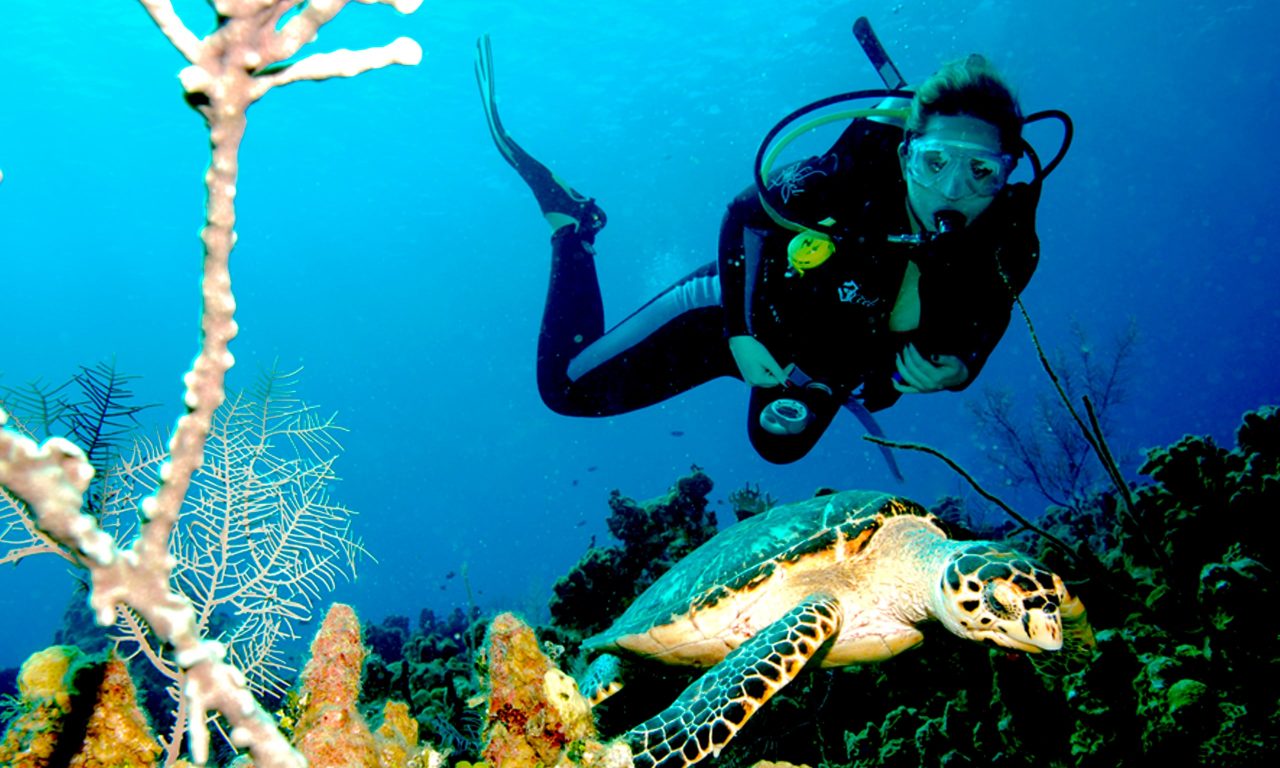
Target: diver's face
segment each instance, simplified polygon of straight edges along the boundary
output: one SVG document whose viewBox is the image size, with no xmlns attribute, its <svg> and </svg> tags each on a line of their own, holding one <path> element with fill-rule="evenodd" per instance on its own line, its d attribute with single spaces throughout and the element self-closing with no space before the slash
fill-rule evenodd
<svg viewBox="0 0 1280 768">
<path fill-rule="evenodd" d="M 923 132 L 902 145 L 899 152 L 904 178 L 907 184 L 909 204 L 925 227 L 932 231 L 937 229 L 937 214 L 948 213 L 961 215 L 966 225 L 987 209 L 1004 184 L 1013 160 L 1001 150 L 998 130 L 991 123 L 966 115 L 948 116 L 934 115 L 926 121 Z"/>
</svg>

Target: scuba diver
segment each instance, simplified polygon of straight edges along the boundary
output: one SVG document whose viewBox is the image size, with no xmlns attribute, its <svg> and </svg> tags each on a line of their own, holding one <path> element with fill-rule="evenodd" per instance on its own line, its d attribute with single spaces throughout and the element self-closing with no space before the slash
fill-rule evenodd
<svg viewBox="0 0 1280 768">
<path fill-rule="evenodd" d="M 961 390 L 973 382 L 1009 324 L 1014 297 L 1028 284 L 1039 259 L 1035 214 L 1043 178 L 1064 156 L 1071 135 L 1069 118 L 1060 112 L 1036 114 L 1061 119 L 1067 134 L 1057 156 L 1044 168 L 1023 138 L 1024 115 L 1009 88 L 986 60 L 977 54 L 945 66 L 909 93 L 862 18 L 854 29 L 891 89 L 842 94 L 797 110 L 770 133 L 757 156 L 756 183 L 731 201 L 720 228 L 718 259 L 685 276 L 607 331 L 594 261 L 595 241 L 608 219 L 597 201 L 578 192 L 511 140 L 496 112 L 492 54 L 487 36 L 479 40 L 476 72 L 493 140 L 503 156 L 530 188 L 552 229 L 550 283 L 538 341 L 537 378 L 541 399 L 557 414 L 605 417 L 650 406 L 718 377 L 734 376 L 751 385 L 746 432 L 761 457 L 773 463 L 792 463 L 808 453 L 843 405 L 877 433 L 868 413 L 893 405 L 902 395 Z M 858 111 L 829 151 L 772 172 L 763 158 L 770 142 L 793 120 L 837 102 L 880 98 L 880 107 Z M 1021 156 L 1031 157 L 1035 177 L 1029 182 L 1008 182 Z"/>
</svg>

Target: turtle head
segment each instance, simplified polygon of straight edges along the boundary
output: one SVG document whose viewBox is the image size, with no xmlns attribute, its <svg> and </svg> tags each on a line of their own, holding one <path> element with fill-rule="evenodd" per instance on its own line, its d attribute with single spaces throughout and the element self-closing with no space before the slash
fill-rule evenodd
<svg viewBox="0 0 1280 768">
<path fill-rule="evenodd" d="M 1062 609 L 1076 602 L 1067 591 L 1060 577 L 1038 562 L 1016 551 L 987 542 L 972 542 L 960 549 L 947 559 L 938 585 L 936 615 L 952 632 L 962 637 L 1014 650 L 1035 653 L 1061 650 L 1064 640 Z"/>
</svg>

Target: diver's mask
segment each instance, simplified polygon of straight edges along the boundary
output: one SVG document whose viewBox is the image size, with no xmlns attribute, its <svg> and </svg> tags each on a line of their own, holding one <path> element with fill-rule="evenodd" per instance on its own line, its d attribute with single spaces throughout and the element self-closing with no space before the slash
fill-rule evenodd
<svg viewBox="0 0 1280 768">
<path fill-rule="evenodd" d="M 971 196 L 992 197 L 1003 188 L 1014 165 L 1014 157 L 1006 153 L 995 153 L 985 146 L 969 142 L 934 139 L 916 139 L 909 142 L 906 151 L 906 170 L 912 181 L 953 199 Z"/>
</svg>

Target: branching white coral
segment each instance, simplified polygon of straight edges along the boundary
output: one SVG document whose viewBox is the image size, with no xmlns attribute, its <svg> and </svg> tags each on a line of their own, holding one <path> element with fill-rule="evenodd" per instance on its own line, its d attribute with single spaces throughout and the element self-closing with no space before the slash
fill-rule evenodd
<svg viewBox="0 0 1280 768">
<path fill-rule="evenodd" d="M 271 372 L 265 375 L 255 391 L 238 393 L 214 413 L 203 463 L 192 479 L 192 486 L 175 527 L 171 553 L 175 559 L 174 578 L 179 591 L 191 600 L 200 633 L 219 639 L 256 694 L 283 695 L 294 672 L 280 649 L 282 641 L 298 638 L 297 625 L 309 621 L 318 602 L 335 587 L 339 578 L 354 578 L 357 560 L 367 552 L 351 531 L 352 511 L 332 500 L 329 487 L 337 478 L 333 466 L 342 448 L 336 437 L 341 428 L 295 397 L 296 373 Z M 185 677 L 144 623 L 124 613 L 115 638 L 127 655 L 141 654 L 171 680 L 175 701 Z M 131 498 L 136 490 L 155 486 L 163 450 L 159 441 L 139 440 L 127 473 L 121 473 L 122 498 Z M 180 746 L 185 713 L 180 706 L 174 732 L 165 744 L 170 751 Z"/>
</svg>

